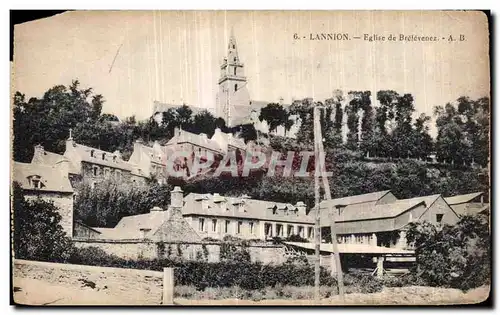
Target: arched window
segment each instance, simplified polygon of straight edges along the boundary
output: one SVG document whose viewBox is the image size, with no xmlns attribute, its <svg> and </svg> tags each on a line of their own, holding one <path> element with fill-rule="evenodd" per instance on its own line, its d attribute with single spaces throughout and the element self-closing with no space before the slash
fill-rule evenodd
<svg viewBox="0 0 500 315">
<path fill-rule="evenodd" d="M 235 83 L 234 90 L 237 91 L 238 85 L 236 84 Z"/>
</svg>

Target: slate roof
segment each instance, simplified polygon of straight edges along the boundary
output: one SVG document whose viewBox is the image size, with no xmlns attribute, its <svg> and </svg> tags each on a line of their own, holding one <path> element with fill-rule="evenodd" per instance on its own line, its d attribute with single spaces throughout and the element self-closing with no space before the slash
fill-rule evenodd
<svg viewBox="0 0 500 315">
<path fill-rule="evenodd" d="M 325 209 L 332 205 L 349 205 L 361 203 L 373 202 L 377 201 L 390 192 L 390 190 L 384 190 L 386 191 L 381 191 L 370 193 L 358 195 L 332 199 L 327 201 L 328 200 L 323 200 L 320 204 L 320 208 Z"/>
<path fill-rule="evenodd" d="M 182 107 L 184 105 L 164 103 L 158 101 L 154 101 L 153 111 L 153 115 L 154 114 L 167 111 L 172 108 L 175 109 Z M 192 110 L 193 115 L 194 115 L 205 110 L 210 111 L 213 115 L 213 108 L 203 108 L 185 104 Z"/>
<path fill-rule="evenodd" d="M 166 146 L 171 146 L 184 143 L 188 143 L 207 149 L 220 153 L 222 153 L 222 150 L 216 141 L 212 140 L 207 137 L 182 130 L 176 130 L 175 135 L 167 142 Z"/>
<path fill-rule="evenodd" d="M 94 228 L 101 233 L 101 238 L 118 239 L 138 239 L 142 238 L 141 229 L 150 229 L 149 233 L 154 234 L 165 221 L 169 219 L 171 215 L 171 211 L 152 211 L 148 213 L 123 217 L 114 228 Z"/>
<path fill-rule="evenodd" d="M 227 197 L 216 195 L 191 193 L 184 197 L 184 205 L 182 211 L 183 215 L 200 215 L 224 217 L 253 219 L 267 221 L 275 221 L 295 223 L 313 224 L 314 222 L 312 217 L 300 214 L 296 206 L 292 204 L 246 198 Z M 242 209 L 236 205 L 243 203 Z M 277 213 L 272 213 L 275 207 Z"/>
<path fill-rule="evenodd" d="M 31 186 L 28 178 L 35 175 L 40 176 L 40 180 L 43 185 L 38 191 L 72 193 L 73 189 L 69 180 L 68 175 L 64 173 L 63 169 L 55 165 L 32 164 L 30 163 L 13 162 L 12 176 L 12 180 L 20 184 L 23 189 L 32 190 L 36 190 Z"/>
<path fill-rule="evenodd" d="M 473 193 L 461 195 L 458 195 L 450 197 L 444 198 L 446 202 L 450 205 L 454 205 L 464 203 L 470 202 L 476 198 L 484 194 L 483 192 L 477 192 Z"/>
<path fill-rule="evenodd" d="M 126 161 L 124 161 L 121 157 L 114 153 L 98 149 L 75 143 L 73 145 L 74 149 L 82 161 L 109 167 L 128 171 L 132 171 L 134 166 Z M 91 156 L 91 151 L 94 151 L 94 157 Z M 115 161 L 113 161 L 113 156 L 117 156 Z M 102 156 L 105 153 L 105 158 L 103 161 Z"/>
<path fill-rule="evenodd" d="M 385 204 L 376 204 L 376 201 L 372 201 L 363 203 L 358 203 L 349 205 L 342 209 L 340 216 L 336 210 L 334 212 L 335 222 L 360 221 L 365 220 L 374 220 L 379 219 L 394 218 L 409 210 L 421 205 L 425 205 L 426 209 L 432 205 L 436 199 L 440 197 L 440 194 L 406 199 L 397 200 L 393 202 Z M 322 211 L 321 218 L 322 225 L 327 222 L 331 222 L 331 214 L 329 214 L 325 211 Z"/>
</svg>

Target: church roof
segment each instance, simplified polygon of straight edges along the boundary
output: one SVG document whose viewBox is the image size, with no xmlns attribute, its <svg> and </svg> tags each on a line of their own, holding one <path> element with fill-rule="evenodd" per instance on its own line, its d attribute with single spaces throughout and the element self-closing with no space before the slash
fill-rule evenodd
<svg viewBox="0 0 500 315">
<path fill-rule="evenodd" d="M 155 100 L 153 110 L 153 114 L 164 112 L 169 110 L 170 109 L 176 109 L 180 108 L 185 105 L 179 104 L 175 104 L 163 103 L 156 101 Z M 195 115 L 201 112 L 206 110 L 213 114 L 213 109 L 211 108 L 203 108 L 185 104 L 192 110 L 194 116 Z"/>
</svg>

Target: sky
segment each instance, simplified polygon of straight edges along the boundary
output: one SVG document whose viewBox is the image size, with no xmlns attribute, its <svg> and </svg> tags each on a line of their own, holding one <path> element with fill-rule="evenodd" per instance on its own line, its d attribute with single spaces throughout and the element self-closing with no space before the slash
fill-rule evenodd
<svg viewBox="0 0 500 315">
<path fill-rule="evenodd" d="M 236 38 L 240 60 L 244 63 L 250 95 L 253 100 L 275 102 L 282 98 L 286 103 L 307 97 L 323 100 L 332 96 L 334 90 L 369 90 L 373 93 L 379 90 L 389 89 L 414 95 L 417 112 L 432 115 L 432 109 L 465 95 L 475 98 L 489 95 L 488 29 L 486 16 L 480 12 L 360 11 L 85 11 L 74 11 L 14 26 L 14 89 L 32 97 L 41 97 L 46 90 L 57 84 L 69 85 L 73 79 L 78 79 L 83 87 L 91 87 L 106 99 L 102 112 L 114 114 L 121 118 L 134 115 L 139 119 L 151 117 L 154 101 L 178 104 L 184 103 L 205 108 L 214 108 L 220 73 L 220 65 L 227 50 L 227 41 L 232 27 Z M 362 38 L 348 41 L 308 41 L 310 33 L 344 33 Z M 439 42 L 413 42 L 387 41 L 389 34 L 438 36 Z M 364 34 L 376 34 L 386 37 L 386 41 L 365 41 Z M 462 33 L 466 40 L 450 42 L 441 38 L 451 35 L 457 39 Z M 307 38 L 298 40 L 292 37 L 296 33 Z"/>
</svg>

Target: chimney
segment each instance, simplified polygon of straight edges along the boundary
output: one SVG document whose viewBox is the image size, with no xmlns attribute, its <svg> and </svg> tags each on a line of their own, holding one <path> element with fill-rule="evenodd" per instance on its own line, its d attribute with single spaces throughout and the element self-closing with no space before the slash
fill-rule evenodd
<svg viewBox="0 0 500 315">
<path fill-rule="evenodd" d="M 298 211 L 298 215 L 304 215 L 305 217 L 306 213 L 306 206 L 304 202 L 300 201 L 295 205 L 297 207 Z"/>
<path fill-rule="evenodd" d="M 165 210 L 160 207 L 156 206 L 152 208 L 151 207 L 150 212 L 158 212 L 163 211 Z"/>
<path fill-rule="evenodd" d="M 35 163 L 43 163 L 44 154 L 45 154 L 44 148 L 42 145 L 38 144 L 39 145 L 34 146 L 34 153 L 32 161 Z"/>
<path fill-rule="evenodd" d="M 173 190 L 171 192 L 171 207 L 175 210 L 182 210 L 183 204 L 183 193 L 182 189 L 178 186 L 175 186 Z"/>
</svg>

